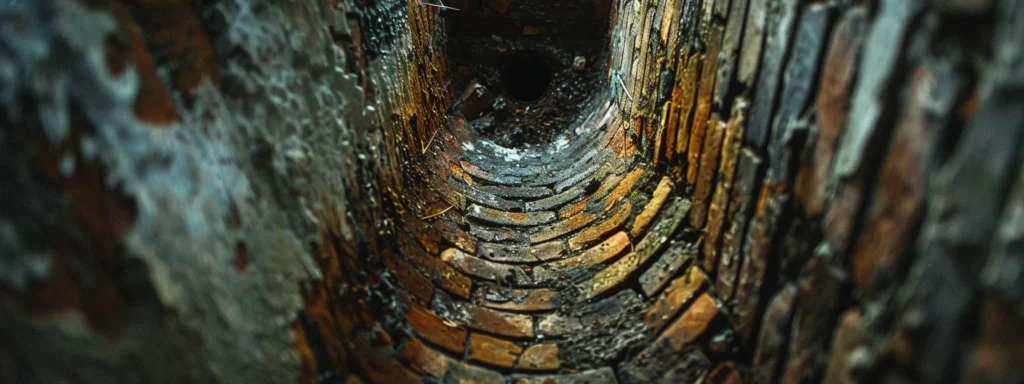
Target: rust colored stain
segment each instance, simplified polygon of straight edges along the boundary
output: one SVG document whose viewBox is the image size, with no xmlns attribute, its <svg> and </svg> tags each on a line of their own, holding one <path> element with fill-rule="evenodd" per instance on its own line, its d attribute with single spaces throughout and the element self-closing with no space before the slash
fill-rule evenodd
<svg viewBox="0 0 1024 384">
<path fill-rule="evenodd" d="M 15 300 L 32 315 L 45 317 L 58 316 L 73 311 L 82 312 L 91 328 L 112 337 L 117 334 L 126 300 L 119 285 L 123 239 L 136 218 L 134 202 L 118 190 L 107 186 L 106 172 L 96 160 L 86 160 L 74 152 L 87 129 L 80 114 L 73 113 L 69 138 L 63 144 L 55 146 L 40 135 L 36 141 L 32 165 L 42 183 L 56 191 L 63 192 L 70 209 L 58 227 L 49 229 L 53 262 L 49 276 L 28 293 L 12 293 Z M 74 172 L 67 175 L 61 173 L 61 164 L 66 157 L 71 157 L 75 163 Z"/>
<path fill-rule="evenodd" d="M 175 89 L 181 92 L 189 93 L 199 86 L 204 79 L 209 79 L 216 88 L 221 87 L 221 75 L 210 37 L 204 26 L 198 10 L 192 1 L 170 0 L 121 0 L 135 18 L 146 39 L 149 48 L 156 60 L 168 66 L 171 70 Z"/>
<path fill-rule="evenodd" d="M 120 75 L 127 69 L 130 62 L 139 77 L 139 88 L 134 105 L 134 111 L 137 118 L 144 122 L 156 125 L 167 125 L 179 122 L 180 117 L 169 92 L 157 74 L 157 69 L 153 57 L 147 49 L 138 25 L 133 19 L 128 9 L 120 3 L 111 3 L 111 10 L 115 17 L 126 40 L 123 44 L 109 43 L 107 54 L 107 65 L 115 75 Z"/>
</svg>

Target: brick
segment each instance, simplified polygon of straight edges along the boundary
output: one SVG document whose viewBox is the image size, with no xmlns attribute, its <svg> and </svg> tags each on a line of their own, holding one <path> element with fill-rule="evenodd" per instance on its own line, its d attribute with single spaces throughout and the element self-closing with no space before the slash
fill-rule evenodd
<svg viewBox="0 0 1024 384">
<path fill-rule="evenodd" d="M 622 181 L 616 185 L 609 194 L 602 199 L 600 203 L 600 207 L 604 207 L 602 211 L 607 212 L 616 207 L 617 202 L 625 198 L 635 190 L 635 186 L 646 179 L 649 175 L 646 168 L 642 166 L 638 166 L 624 177 Z"/>
<path fill-rule="evenodd" d="M 539 317 L 537 322 L 539 334 L 546 336 L 562 336 L 580 331 L 584 329 L 584 325 L 578 317 L 565 315 L 558 313 L 551 313 Z"/>
<path fill-rule="evenodd" d="M 905 106 L 890 145 L 890 151 L 883 161 L 876 183 L 876 190 L 868 211 L 863 231 L 854 245 L 851 259 L 853 279 L 859 289 L 870 295 L 877 291 L 874 281 L 876 270 L 882 269 L 893 275 L 905 262 L 903 256 L 910 242 L 924 204 L 925 156 L 931 137 L 928 113 L 922 103 L 928 103 L 932 96 L 922 96 L 931 91 L 931 84 L 937 81 L 931 71 L 923 67 L 912 73 L 908 93 L 913 95 Z"/>
<path fill-rule="evenodd" d="M 536 344 L 527 348 L 522 353 L 516 365 L 516 369 L 537 371 L 556 370 L 562 366 L 558 356 L 559 350 L 558 345 L 554 343 L 545 343 L 543 344 Z"/>
<path fill-rule="evenodd" d="M 483 180 L 491 183 L 509 186 L 520 186 L 523 182 L 522 178 L 511 176 L 499 176 L 486 171 L 474 164 L 466 161 L 460 161 L 461 168 L 468 174 L 475 178 Z"/>
<path fill-rule="evenodd" d="M 755 350 L 752 372 L 754 382 L 763 383 L 772 383 L 776 381 L 780 372 L 780 363 L 786 359 L 786 348 L 794 310 L 794 304 L 798 290 L 792 285 L 787 285 L 776 294 L 766 310 Z"/>
<path fill-rule="evenodd" d="M 469 303 L 455 302 L 453 313 L 459 314 L 452 316 L 462 319 L 466 327 L 508 337 L 525 338 L 530 338 L 534 336 L 534 322 L 532 316 L 495 310 Z"/>
<path fill-rule="evenodd" d="M 433 296 L 434 286 L 431 280 L 418 271 L 405 260 L 401 260 L 395 255 L 390 252 L 386 252 L 383 258 L 386 268 L 394 274 L 401 285 L 410 293 L 424 302 L 429 302 Z"/>
<path fill-rule="evenodd" d="M 717 271 L 715 289 L 719 298 L 727 302 L 732 300 L 739 277 L 739 271 L 742 266 L 742 249 L 743 241 L 746 237 L 747 226 L 756 204 L 756 195 L 761 173 L 762 159 L 752 151 L 744 149 L 740 154 L 734 193 L 730 202 L 726 217 L 728 224 L 728 229 L 723 236 L 723 243 Z"/>
<path fill-rule="evenodd" d="M 469 338 L 469 347 L 468 358 L 474 361 L 507 368 L 511 368 L 515 363 L 519 354 L 523 352 L 522 347 L 510 341 L 478 333 L 472 333 Z"/>
<path fill-rule="evenodd" d="M 746 16 L 746 21 L 744 24 L 744 35 L 742 40 L 742 44 L 739 68 L 737 76 L 739 82 L 752 87 L 758 71 L 763 49 L 766 18 L 768 14 L 767 9 L 768 0 L 748 0 L 750 1 Z"/>
<path fill-rule="evenodd" d="M 640 255 L 630 252 L 593 276 L 593 278 L 579 286 L 580 295 L 580 299 L 589 299 L 599 295 L 611 289 L 622 285 L 627 278 L 638 268 L 641 261 Z"/>
<path fill-rule="evenodd" d="M 726 123 L 721 121 L 717 114 L 713 114 L 705 134 L 704 145 L 701 151 L 699 170 L 696 177 L 694 191 L 692 197 L 693 205 L 690 211 L 690 225 L 697 229 L 703 229 L 707 221 L 709 198 L 714 190 L 715 182 L 719 167 L 718 163 L 721 156 L 721 148 L 727 127 Z"/>
<path fill-rule="evenodd" d="M 536 212 L 508 212 L 480 206 L 472 203 L 467 209 L 466 216 L 494 224 L 512 226 L 535 226 L 550 223 L 556 219 L 555 213 L 546 211 Z"/>
<path fill-rule="evenodd" d="M 781 92 L 778 106 L 772 121 L 770 146 L 777 147 L 793 130 L 801 125 L 801 118 L 805 113 L 806 107 L 813 97 L 820 64 L 820 59 L 829 26 L 833 7 L 825 4 L 810 4 L 800 13 L 788 61 L 781 79 Z"/>
<path fill-rule="evenodd" d="M 563 207 L 559 210 L 559 217 L 564 219 L 573 217 L 581 213 L 590 205 L 592 201 L 596 202 L 603 198 L 623 180 L 626 176 L 613 174 L 603 180 L 598 188 L 588 196 L 582 200 L 571 205 Z M 580 186 L 580 190 L 584 191 L 587 186 Z"/>
<path fill-rule="evenodd" d="M 676 130 L 675 153 L 682 156 L 687 152 L 690 139 L 690 125 L 689 125 L 697 91 L 697 81 L 699 74 L 699 66 L 701 63 L 701 54 L 691 54 L 686 65 L 679 68 L 683 73 L 677 73 L 677 78 L 681 79 L 678 96 L 674 93 L 673 100 L 673 104 L 678 106 L 678 126 Z"/>
<path fill-rule="evenodd" d="M 475 365 L 467 363 L 460 363 L 452 366 L 444 377 L 443 383 L 448 384 L 505 384 L 506 380 L 505 376 L 495 371 Z"/>
<path fill-rule="evenodd" d="M 374 347 L 371 343 L 369 333 L 361 333 L 352 338 L 353 349 L 361 352 L 353 355 L 358 362 L 371 382 L 378 382 L 409 383 L 418 381 L 418 376 L 403 366 L 396 360 L 391 358 L 384 350 Z"/>
<path fill-rule="evenodd" d="M 708 278 L 698 267 L 691 267 L 684 274 L 673 281 L 644 314 L 644 323 L 656 332 L 660 332 L 677 313 L 705 290 L 709 284 Z"/>
<path fill-rule="evenodd" d="M 843 286 L 846 282 L 845 271 L 828 265 L 826 258 L 814 256 L 805 264 L 799 280 L 797 306 L 788 349 L 789 357 L 783 372 L 782 383 L 819 383 L 824 361 L 820 357 L 825 355 L 827 344 L 837 318 L 839 306 L 843 299 Z"/>
<path fill-rule="evenodd" d="M 442 252 L 440 259 L 468 275 L 490 280 L 519 286 L 532 284 L 532 279 L 522 268 L 505 264 L 488 261 L 468 254 L 456 248 L 449 248 Z"/>
<path fill-rule="evenodd" d="M 659 342 L 663 343 L 673 350 L 681 350 L 695 341 L 707 331 L 713 321 L 719 314 L 719 310 L 718 306 L 708 293 L 703 293 L 685 310 L 679 318 L 666 328 L 658 338 Z"/>
<path fill-rule="evenodd" d="M 469 223 L 470 234 L 479 239 L 480 243 L 478 251 L 482 251 L 485 242 L 507 242 L 515 244 L 525 244 L 529 243 L 529 239 L 527 235 L 520 231 L 506 227 L 490 227 L 474 223 Z"/>
<path fill-rule="evenodd" d="M 543 227 L 538 231 L 530 234 L 529 237 L 530 242 L 535 243 L 542 242 L 557 238 L 579 230 L 591 224 L 597 220 L 597 216 L 586 212 L 580 212 L 568 218 Z"/>
<path fill-rule="evenodd" d="M 786 195 L 782 194 L 777 187 L 769 183 L 763 184 L 755 216 L 751 223 L 744 249 L 744 260 L 734 298 L 735 305 L 733 321 L 736 329 L 741 338 L 745 342 L 749 340 L 759 318 L 758 310 L 761 306 L 765 278 L 767 273 L 769 257 L 772 251 L 772 244 L 778 221 L 785 203 Z"/>
<path fill-rule="evenodd" d="M 695 244 L 677 243 L 672 242 L 668 247 L 651 265 L 648 269 L 643 272 L 639 279 L 640 286 L 645 295 L 649 297 L 653 297 L 670 282 L 671 278 L 677 274 L 683 266 L 697 259 L 699 253 L 699 249 Z"/>
<path fill-rule="evenodd" d="M 908 30 L 914 23 L 910 22 L 920 14 L 928 2 L 921 0 L 886 0 L 880 2 L 878 8 L 872 12 L 874 20 L 869 30 L 860 55 L 860 70 L 857 75 L 857 82 L 851 101 L 850 115 L 839 141 L 833 164 L 832 179 L 852 176 L 860 171 L 863 157 L 868 149 L 868 145 L 881 134 L 878 129 L 878 123 L 888 99 L 886 95 L 892 78 L 896 73 L 900 58 L 903 52 Z"/>
<path fill-rule="evenodd" d="M 1001 299 L 996 297 L 985 298 L 980 309 L 980 335 L 977 343 L 970 355 L 967 370 L 962 382 L 967 383 L 987 383 L 1012 382 L 1024 376 L 1024 330 L 1019 326 L 1023 321 L 1016 307 L 1008 304 Z"/>
<path fill-rule="evenodd" d="M 692 185 L 696 185 L 701 159 L 706 130 L 710 123 L 709 119 L 713 100 L 713 94 L 715 86 L 714 82 L 717 68 L 717 59 L 721 46 L 724 28 L 718 25 L 711 27 L 705 54 L 707 58 L 702 65 L 700 91 L 696 101 L 697 105 L 693 118 L 693 124 L 690 135 L 690 141 L 688 147 L 688 158 L 686 180 Z"/>
<path fill-rule="evenodd" d="M 862 316 L 859 309 L 851 309 L 842 315 L 833 337 L 832 348 L 828 355 L 828 362 L 824 382 L 830 384 L 849 384 L 858 383 L 852 370 L 853 357 L 855 350 L 865 343 L 860 324 Z"/>
<path fill-rule="evenodd" d="M 551 196 L 555 193 L 550 188 L 544 187 L 532 187 L 520 186 L 514 187 L 485 185 L 481 185 L 474 188 L 480 191 L 489 194 L 509 199 L 538 199 Z"/>
<path fill-rule="evenodd" d="M 866 11 L 862 6 L 857 6 L 844 13 L 833 31 L 822 69 L 815 106 L 815 111 L 818 128 L 817 138 L 813 145 L 812 158 L 806 164 L 797 181 L 796 195 L 801 199 L 809 216 L 815 216 L 824 212 L 826 197 L 826 182 L 829 178 L 837 140 L 845 123 L 849 104 L 849 99 L 854 77 L 857 68 L 855 58 L 861 47 L 866 26 Z"/>
<path fill-rule="evenodd" d="M 539 265 L 533 268 L 533 279 L 539 284 L 545 284 L 559 279 L 574 270 L 583 269 L 594 266 L 608 261 L 617 256 L 630 245 L 630 240 L 628 236 L 625 232 L 620 231 L 603 242 L 585 250 L 579 254 L 568 258 Z"/>
<path fill-rule="evenodd" d="M 420 374 L 436 377 L 442 377 L 454 361 L 448 356 L 425 345 L 418 338 L 409 338 L 405 342 L 400 351 L 398 357 L 412 370 Z"/>
<path fill-rule="evenodd" d="M 464 328 L 450 325 L 428 310 L 414 303 L 409 303 L 409 307 L 406 315 L 406 321 L 410 326 L 414 330 L 425 339 L 453 353 L 460 354 L 464 352 L 467 332 Z"/>
<path fill-rule="evenodd" d="M 517 375 L 512 378 L 512 384 L 594 384 L 617 383 L 615 372 L 609 367 L 603 367 L 601 368 L 588 370 L 576 373 L 561 374 L 553 375 Z"/>
<path fill-rule="evenodd" d="M 525 312 L 532 312 L 557 309 L 557 305 L 552 302 L 552 298 L 556 297 L 556 292 L 546 288 L 532 289 L 502 289 L 485 287 L 475 295 L 480 298 L 480 303 L 487 307 L 498 309 Z"/>
<path fill-rule="evenodd" d="M 479 255 L 484 258 L 494 261 L 504 263 L 530 263 L 542 261 L 547 261 L 561 258 L 566 252 L 567 247 L 564 241 L 550 241 L 548 242 L 534 245 L 516 244 L 486 243 L 481 243 L 479 247 Z"/>
<path fill-rule="evenodd" d="M 621 381 L 628 383 L 697 383 L 712 367 L 711 361 L 699 347 L 695 345 L 690 346 L 678 351 L 669 349 L 658 343 L 652 343 L 634 358 L 621 363 L 618 370 Z"/>
<path fill-rule="evenodd" d="M 771 130 L 780 88 L 785 56 L 789 49 L 797 14 L 796 6 L 798 2 L 794 0 L 786 0 L 771 4 L 768 8 L 767 18 L 764 33 L 764 50 L 761 56 L 757 81 L 752 99 L 751 116 L 745 132 L 745 143 L 753 146 L 758 149 L 765 149 L 771 136 Z M 755 0 L 754 3 L 764 3 Z"/>
<path fill-rule="evenodd" d="M 591 226 L 572 237 L 568 241 L 570 250 L 574 251 L 578 251 L 604 238 L 613 231 L 623 226 L 629 218 L 633 206 L 627 201 L 611 214 L 605 220 Z"/>
<path fill-rule="evenodd" d="M 469 298 L 473 283 L 467 276 L 455 269 L 438 258 L 429 255 L 417 244 L 408 237 L 403 231 L 399 231 L 396 235 L 402 253 L 411 264 L 415 266 L 438 287 L 464 298 Z"/>
<path fill-rule="evenodd" d="M 661 179 L 652 195 L 651 199 L 634 221 L 633 225 L 630 231 L 630 235 L 635 238 L 641 236 L 646 228 L 661 209 L 665 201 L 674 188 L 670 178 L 666 176 Z"/>
<path fill-rule="evenodd" d="M 718 171 L 718 179 L 708 212 L 707 226 L 703 243 L 704 259 L 702 264 L 705 270 L 714 275 L 720 261 L 719 254 L 724 227 L 727 225 L 726 220 L 730 197 L 732 193 L 734 180 L 739 159 L 748 105 L 747 100 L 739 96 L 734 102 L 730 120 L 727 125 L 726 131 L 722 146 L 722 158 Z"/>
<path fill-rule="evenodd" d="M 730 93 L 739 61 L 738 50 L 740 46 L 747 8 L 748 0 L 732 0 L 730 4 L 729 15 L 726 20 L 726 26 L 721 50 L 718 58 L 719 62 L 716 80 L 716 86 L 714 98 L 715 103 L 727 109 L 732 101 L 725 99 Z M 718 2 L 722 4 L 727 2 Z"/>
</svg>

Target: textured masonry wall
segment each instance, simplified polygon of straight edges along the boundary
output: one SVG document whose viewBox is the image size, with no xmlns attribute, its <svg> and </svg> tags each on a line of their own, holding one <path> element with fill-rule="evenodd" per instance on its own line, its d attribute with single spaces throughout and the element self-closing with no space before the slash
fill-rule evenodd
<svg viewBox="0 0 1024 384">
<path fill-rule="evenodd" d="M 466 149 L 472 139 L 461 118 L 444 115 L 452 100 L 444 43 L 446 10 L 416 1 L 114 1 L 36 0 L 0 4 L 0 382 L 530 382 L 1016 382 L 1021 376 L 1024 256 L 1018 250 L 1024 198 L 1020 151 L 1024 116 L 1021 84 L 1024 6 L 1013 0 L 892 0 L 862 1 L 734 0 L 620 0 L 612 3 L 606 99 L 582 125 L 595 128 L 551 160 L 527 158 L 524 169 L 501 170 L 508 152 Z M 580 271 L 556 259 L 564 256 L 587 265 Z M 523 252 L 543 261 L 516 265 Z M 482 7 L 509 7 L 509 2 L 488 0 Z"/>
</svg>

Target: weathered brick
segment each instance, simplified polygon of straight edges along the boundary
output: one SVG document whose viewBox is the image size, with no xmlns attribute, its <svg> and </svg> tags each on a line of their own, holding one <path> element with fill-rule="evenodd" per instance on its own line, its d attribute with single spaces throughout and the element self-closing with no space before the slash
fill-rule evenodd
<svg viewBox="0 0 1024 384">
<path fill-rule="evenodd" d="M 484 306 L 497 309 L 527 312 L 532 312 L 556 309 L 557 305 L 552 302 L 552 298 L 556 297 L 557 292 L 545 288 L 533 289 L 501 289 L 484 287 L 486 288 L 479 290 L 476 296 L 480 299 L 480 303 Z"/>
<path fill-rule="evenodd" d="M 460 354 L 465 350 L 465 344 L 467 332 L 464 328 L 450 325 L 433 313 L 426 309 L 414 303 L 408 303 L 409 307 L 406 316 L 406 321 L 410 326 L 414 330 L 425 339 L 453 353 Z"/>
<path fill-rule="evenodd" d="M 513 367 L 517 359 L 519 354 L 523 352 L 522 347 L 510 341 L 478 333 L 472 333 L 469 338 L 469 349 L 468 356 L 471 360 L 484 363 L 507 368 Z"/>
<path fill-rule="evenodd" d="M 512 384 L 593 384 L 618 383 L 614 371 L 609 367 L 603 367 L 601 368 L 588 370 L 576 373 L 561 374 L 553 375 L 517 375 L 512 378 Z"/>
<path fill-rule="evenodd" d="M 690 306 L 683 311 L 682 315 L 665 329 L 656 342 L 661 342 L 668 346 L 674 350 L 681 350 L 688 345 L 694 342 L 698 337 L 702 336 L 711 325 L 712 321 L 719 315 L 719 309 L 717 304 L 707 292 L 699 295 Z"/>
<path fill-rule="evenodd" d="M 630 245 L 631 241 L 626 233 L 620 231 L 603 242 L 585 250 L 579 254 L 568 258 L 539 265 L 533 268 L 533 278 L 539 284 L 544 284 L 559 279 L 566 274 L 574 270 L 588 268 L 606 262 L 614 257 L 618 255 Z"/>
<path fill-rule="evenodd" d="M 742 266 L 742 251 L 743 241 L 746 237 L 747 226 L 756 204 L 756 195 L 760 179 L 762 159 L 751 150 L 743 149 L 740 154 L 735 187 L 736 191 L 732 196 L 726 216 L 728 223 L 728 231 L 724 234 L 722 249 L 716 279 L 716 292 L 719 298 L 727 302 L 732 300 L 739 277 L 739 271 Z"/>
<path fill-rule="evenodd" d="M 584 329 L 584 325 L 578 317 L 561 314 L 557 312 L 540 316 L 537 321 L 538 327 L 538 331 L 541 335 L 548 336 L 561 336 L 580 331 Z"/>
<path fill-rule="evenodd" d="M 737 331 L 744 341 L 749 340 L 759 318 L 759 310 L 763 296 L 764 283 L 768 268 L 769 257 L 772 251 L 772 242 L 786 197 L 777 187 L 769 182 L 763 185 L 760 195 L 755 216 L 751 223 L 744 249 L 743 266 L 740 270 L 739 284 L 734 297 L 735 305 L 733 321 Z"/>
<path fill-rule="evenodd" d="M 828 341 L 838 315 L 837 310 L 842 300 L 843 288 L 846 279 L 842 270 L 830 266 L 824 258 L 815 256 L 805 264 L 800 278 L 796 312 L 792 328 L 789 346 L 789 357 L 783 372 L 782 383 L 820 383 L 824 360 L 820 358 L 825 354 Z"/>
<path fill-rule="evenodd" d="M 468 298 L 470 294 L 473 284 L 471 280 L 465 275 L 436 257 L 429 255 L 414 241 L 403 231 L 399 231 L 396 235 L 402 253 L 409 262 L 423 272 L 435 285 L 463 298 Z"/>
<path fill-rule="evenodd" d="M 534 245 L 501 243 L 481 243 L 478 247 L 478 255 L 486 259 L 502 263 L 531 263 L 541 261 L 546 261 L 561 258 L 566 252 L 566 245 L 564 241 L 550 241 L 548 242 Z"/>
<path fill-rule="evenodd" d="M 812 158 L 806 162 L 797 183 L 796 194 L 803 202 L 808 215 L 815 216 L 823 212 L 826 199 L 826 181 L 829 180 L 836 142 L 845 123 L 848 110 L 850 93 L 856 69 L 855 57 L 860 50 L 866 25 L 866 10 L 859 6 L 844 13 L 832 34 L 820 77 L 815 107 L 818 129 L 817 138 L 813 145 Z"/>
<path fill-rule="evenodd" d="M 574 251 L 578 251 L 606 237 L 610 233 L 623 226 L 626 221 L 628 220 L 632 210 L 632 204 L 627 201 L 611 214 L 606 219 L 591 226 L 572 237 L 568 241 L 570 250 Z"/>
<path fill-rule="evenodd" d="M 579 212 L 568 218 L 540 228 L 540 230 L 529 235 L 530 242 L 535 243 L 546 241 L 560 237 L 579 230 L 591 224 L 597 220 L 597 216 L 586 212 Z"/>
<path fill-rule="evenodd" d="M 510 337 L 527 338 L 534 336 L 534 324 L 532 316 L 501 311 L 459 301 L 450 301 L 442 305 L 447 308 L 452 318 L 459 321 L 468 328 Z"/>
<path fill-rule="evenodd" d="M 672 277 L 676 275 L 683 266 L 697 259 L 699 253 L 699 249 L 695 244 L 679 243 L 672 242 L 651 265 L 650 267 L 641 274 L 639 281 L 641 289 L 647 297 L 651 297 L 655 295 L 669 282 Z"/>
<path fill-rule="evenodd" d="M 693 124 L 690 135 L 690 141 L 688 147 L 688 164 L 686 178 L 691 185 L 696 185 L 701 159 L 705 132 L 710 123 L 709 121 L 713 99 L 714 83 L 717 67 L 717 59 L 723 37 L 724 27 L 715 25 L 711 27 L 706 50 L 706 58 L 702 64 L 700 92 L 696 101 L 697 105 L 693 118 Z"/>
<path fill-rule="evenodd" d="M 458 249 L 454 248 L 450 248 L 441 253 L 440 259 L 468 275 L 474 276 L 485 279 L 519 286 L 532 284 L 532 278 L 521 268 L 516 266 L 488 261 L 465 253 Z"/>
<path fill-rule="evenodd" d="M 466 216 L 494 224 L 512 226 L 535 226 L 549 223 L 555 220 L 557 216 L 552 212 L 545 211 L 537 212 L 515 212 L 503 211 L 472 204 L 467 207 Z"/>
<path fill-rule="evenodd" d="M 559 369 L 561 365 L 558 355 L 559 351 L 558 345 L 554 343 L 546 343 L 542 344 L 536 344 L 527 348 L 523 351 L 516 364 L 516 368 L 523 370 L 542 371 Z"/>
<path fill-rule="evenodd" d="M 715 188 L 715 180 L 719 167 L 718 163 L 721 155 L 721 148 L 727 127 L 725 122 L 720 121 L 718 114 L 713 114 L 705 134 L 704 145 L 701 151 L 699 171 L 695 180 L 695 186 L 692 198 L 693 204 L 690 213 L 690 224 L 697 229 L 703 229 L 707 221 L 708 205 L 708 199 Z"/>
<path fill-rule="evenodd" d="M 824 382 L 830 384 L 851 384 L 859 382 L 855 377 L 852 368 L 854 353 L 858 347 L 864 344 L 864 336 L 860 322 L 862 316 L 859 309 L 852 309 L 843 314 L 833 337 L 832 348 L 830 352 Z"/>
<path fill-rule="evenodd" d="M 752 370 L 753 382 L 764 383 L 772 383 L 777 382 L 782 363 L 786 360 L 786 348 L 798 290 L 792 285 L 787 285 L 774 296 L 766 310 L 757 343 Z"/>
<path fill-rule="evenodd" d="M 691 267 L 686 273 L 672 281 L 668 288 L 664 291 L 645 313 L 644 318 L 645 324 L 656 332 L 660 332 L 678 312 L 707 287 L 709 282 L 707 276 L 696 267 Z"/>
<path fill-rule="evenodd" d="M 881 269 L 892 275 L 904 262 L 902 257 L 908 247 L 924 203 L 925 154 L 931 138 L 929 112 L 923 104 L 931 101 L 931 95 L 925 96 L 936 80 L 933 73 L 928 68 L 922 67 L 912 73 L 908 90 L 910 97 L 902 112 L 888 153 L 879 172 L 874 196 L 867 214 L 866 223 L 852 251 L 852 266 L 853 280 L 861 291 L 870 294 L 875 292 L 876 286 L 874 281 L 876 270 Z"/>
<path fill-rule="evenodd" d="M 703 246 L 704 255 L 703 265 L 706 271 L 714 275 L 719 263 L 719 253 L 723 231 L 726 224 L 727 210 L 729 206 L 729 198 L 732 193 L 734 180 L 739 159 L 748 104 L 745 98 L 739 97 L 734 102 L 731 117 L 727 125 L 725 136 L 722 146 L 722 159 L 718 171 L 718 179 L 708 212 L 708 217 Z"/>
<path fill-rule="evenodd" d="M 442 377 L 448 369 L 450 365 L 454 363 L 453 359 L 444 354 L 425 345 L 418 338 L 409 338 L 404 344 L 399 352 L 399 358 L 412 370 L 418 373 L 434 377 Z"/>
<path fill-rule="evenodd" d="M 393 359 L 383 350 L 373 346 L 368 333 L 361 333 L 352 338 L 353 348 L 362 352 L 354 355 L 360 365 L 371 382 L 396 382 L 409 383 L 418 381 L 418 376 L 400 364 L 397 360 Z"/>
<path fill-rule="evenodd" d="M 673 100 L 673 104 L 679 107 L 678 115 L 678 126 L 676 129 L 675 154 L 682 156 L 686 153 L 689 147 L 691 114 L 694 106 L 697 90 L 697 82 L 702 55 L 698 54 L 692 54 L 689 58 L 686 66 L 680 66 L 681 74 L 677 72 L 677 78 L 681 79 L 681 83 L 677 87 L 680 91 L 677 96 L 674 92 Z"/>
<path fill-rule="evenodd" d="M 498 372 L 469 363 L 452 364 L 452 366 L 444 377 L 444 383 L 449 384 L 505 384 L 506 380 L 505 376 Z"/>
<path fill-rule="evenodd" d="M 674 188 L 670 178 L 666 176 L 661 179 L 652 195 L 651 199 L 634 221 L 633 225 L 630 231 L 630 235 L 635 238 L 641 236 L 646 228 L 661 209 L 665 201 Z"/>
</svg>

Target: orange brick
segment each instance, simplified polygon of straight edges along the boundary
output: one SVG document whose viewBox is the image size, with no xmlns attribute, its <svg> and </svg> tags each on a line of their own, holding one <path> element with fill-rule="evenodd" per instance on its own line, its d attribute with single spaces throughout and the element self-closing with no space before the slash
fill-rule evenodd
<svg viewBox="0 0 1024 384">
<path fill-rule="evenodd" d="M 628 235 L 624 232 L 620 231 L 603 242 L 584 251 L 580 254 L 572 257 L 557 261 L 546 263 L 533 268 L 533 275 L 535 282 L 540 283 L 559 279 L 564 275 L 572 270 L 594 266 L 607 261 L 618 255 L 630 245 L 630 240 Z"/>
<path fill-rule="evenodd" d="M 672 190 L 673 186 L 671 180 L 667 177 L 663 177 L 653 193 L 652 198 L 635 220 L 630 233 L 631 237 L 639 237 L 660 210 Z"/>
<path fill-rule="evenodd" d="M 418 338 L 409 338 L 405 343 L 399 353 L 399 357 L 405 362 L 410 369 L 418 373 L 435 377 L 440 377 L 444 375 L 453 360 L 444 354 L 425 345 Z"/>
<path fill-rule="evenodd" d="M 681 350 L 701 336 L 719 314 L 719 308 L 709 294 L 705 293 L 700 295 L 688 309 L 672 324 L 659 336 L 659 340 L 663 340 L 672 350 Z"/>
<path fill-rule="evenodd" d="M 667 289 L 660 295 L 658 299 L 647 311 L 644 317 L 644 323 L 659 333 L 675 314 L 706 288 L 708 284 L 707 276 L 698 268 L 692 266 L 686 273 L 675 279 Z"/>
<path fill-rule="evenodd" d="M 586 229 L 569 239 L 569 248 L 573 251 L 578 251 L 602 239 L 609 233 L 622 226 L 628 220 L 633 206 L 627 201 L 609 218 Z"/>
<path fill-rule="evenodd" d="M 522 347 L 510 341 L 478 333 L 474 333 L 470 335 L 470 350 L 468 356 L 471 360 L 507 368 L 513 367 L 519 354 L 523 352 Z"/>
<path fill-rule="evenodd" d="M 449 325 L 444 321 L 431 312 L 415 303 L 409 303 L 409 308 L 406 315 L 406 322 L 419 334 L 425 339 L 454 353 L 459 354 L 463 353 L 465 349 L 465 342 L 467 335 L 467 331 L 463 328 Z"/>
<path fill-rule="evenodd" d="M 499 311 L 467 303 L 456 304 L 456 310 L 466 314 L 466 326 L 470 328 L 485 331 L 490 333 L 513 337 L 529 338 L 534 336 L 533 326 L 534 322 L 532 316 Z"/>
</svg>

